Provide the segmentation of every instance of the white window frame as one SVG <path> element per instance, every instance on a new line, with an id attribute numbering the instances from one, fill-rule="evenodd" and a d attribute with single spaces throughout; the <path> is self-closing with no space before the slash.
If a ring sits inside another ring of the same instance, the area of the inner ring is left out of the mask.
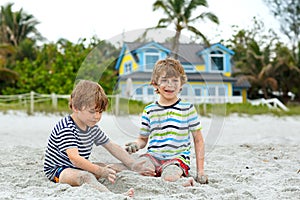
<path id="1" fill-rule="evenodd" d="M 221 85 L 215 85 L 213 86 L 208 86 L 207 89 L 207 96 L 216 97 L 226 97 L 228 95 L 227 92 L 227 88 L 225 86 Z M 209 89 L 211 88 L 215 89 L 214 90 L 215 95 L 210 94 L 210 93 Z M 223 88 L 224 90 L 224 95 L 220 95 L 220 91 L 219 90 Z"/>
<path id="2" fill-rule="evenodd" d="M 218 51 L 211 51 L 214 52 L 221 52 L 221 53 L 218 54 L 212 53 L 209 54 L 209 68 L 211 72 L 225 72 L 226 63 L 225 60 L 225 54 L 222 52 L 221 51 L 217 50 Z M 223 64 L 222 68 L 224 69 L 221 70 L 213 69 L 213 58 L 222 58 L 222 64 Z"/>
<path id="3" fill-rule="evenodd" d="M 144 71 L 153 71 L 153 68 L 156 61 L 160 59 L 160 53 L 157 49 L 153 48 L 149 48 L 145 50 L 144 56 L 144 60 L 145 64 Z M 150 56 L 156 56 L 157 58 L 157 60 L 153 63 L 149 63 L 148 65 L 147 61 L 147 57 Z M 154 51 L 156 52 L 147 52 L 147 50 Z"/>
<path id="4" fill-rule="evenodd" d="M 124 65 L 124 74 L 126 74 L 131 73 L 133 69 L 132 68 L 132 61 L 127 61 L 129 62 L 125 62 Z"/>

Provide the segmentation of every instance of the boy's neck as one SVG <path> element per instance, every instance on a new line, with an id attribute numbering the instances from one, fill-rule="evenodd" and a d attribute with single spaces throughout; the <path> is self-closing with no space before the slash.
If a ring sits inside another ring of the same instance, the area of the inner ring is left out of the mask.
<path id="1" fill-rule="evenodd" d="M 159 105 L 164 106 L 170 106 L 176 103 L 179 99 L 179 98 L 174 99 L 170 100 L 162 99 L 160 98 L 158 101 Z"/>

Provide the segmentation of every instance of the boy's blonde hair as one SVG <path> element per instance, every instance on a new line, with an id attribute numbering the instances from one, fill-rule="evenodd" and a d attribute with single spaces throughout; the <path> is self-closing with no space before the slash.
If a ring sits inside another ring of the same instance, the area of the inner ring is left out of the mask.
<path id="1" fill-rule="evenodd" d="M 70 109 L 74 108 L 80 110 L 84 109 L 85 108 L 94 108 L 98 112 L 102 112 L 106 110 L 108 105 L 108 99 L 102 87 L 97 83 L 92 81 L 86 80 L 80 80 L 76 86 L 75 87 L 71 94 L 69 105 Z"/>
<path id="2" fill-rule="evenodd" d="M 168 57 L 168 58 L 161 60 L 157 61 L 154 67 L 151 80 L 151 85 L 158 85 L 158 80 L 160 77 L 165 71 L 166 75 L 166 78 L 176 77 L 180 77 L 181 81 L 181 85 L 185 84 L 187 81 L 187 77 L 185 73 L 184 69 L 179 60 L 173 59 L 175 58 Z"/>

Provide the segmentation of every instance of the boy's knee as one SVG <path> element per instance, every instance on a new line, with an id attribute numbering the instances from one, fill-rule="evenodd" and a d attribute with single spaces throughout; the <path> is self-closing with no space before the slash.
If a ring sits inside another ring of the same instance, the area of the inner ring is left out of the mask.
<path id="1" fill-rule="evenodd" d="M 161 175 L 162 179 L 166 181 L 173 182 L 177 181 L 182 175 L 183 173 L 181 168 L 176 165 L 170 165 L 166 167 L 165 167 Z"/>
<path id="2" fill-rule="evenodd" d="M 81 185 L 85 183 L 90 183 L 94 178 L 95 180 L 95 177 L 92 173 L 85 171 L 81 171 L 78 175 L 79 185 Z"/>

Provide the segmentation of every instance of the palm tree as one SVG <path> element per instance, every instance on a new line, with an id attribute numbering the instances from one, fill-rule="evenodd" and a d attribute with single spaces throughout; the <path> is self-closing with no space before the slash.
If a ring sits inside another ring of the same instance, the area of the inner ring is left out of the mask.
<path id="1" fill-rule="evenodd" d="M 10 44 L 17 47 L 21 42 L 27 38 L 33 37 L 30 39 L 38 40 L 43 39 L 38 31 L 37 32 L 36 25 L 40 23 L 39 22 L 32 15 L 24 13 L 22 9 L 16 12 L 13 12 L 12 9 L 13 4 L 11 3 L 10 3 L 5 6 L 1 6 L 0 21 L 0 42 Z"/>
<path id="2" fill-rule="evenodd" d="M 300 80 L 299 81 L 300 74 L 300 70 L 297 66 L 297 62 L 294 58 L 293 51 L 289 50 L 288 47 L 284 46 L 280 43 L 276 45 L 275 53 L 276 51 L 276 56 L 274 60 L 272 61 L 273 69 L 272 69 L 274 76 L 277 80 L 278 82 L 279 90 L 282 94 L 282 99 L 285 104 L 290 98 L 288 94 L 291 92 L 295 93 L 298 98 L 300 97 L 300 86 L 299 88 Z"/>
<path id="3" fill-rule="evenodd" d="M 14 71 L 5 67 L 7 62 L 7 56 L 8 54 L 12 54 L 15 52 L 15 48 L 11 45 L 0 44 L 0 92 L 1 94 L 1 90 L 7 86 L 11 85 L 9 84 L 13 84 L 17 81 L 18 77 L 18 74 Z"/>
<path id="4" fill-rule="evenodd" d="M 206 0 L 157 0 L 153 5 L 153 12 L 161 8 L 167 17 L 160 19 L 156 27 L 153 28 L 167 28 L 169 25 L 174 24 L 176 33 L 173 43 L 172 51 L 175 53 L 174 57 L 176 58 L 178 57 L 179 43 L 180 36 L 183 29 L 186 29 L 201 37 L 206 45 L 210 45 L 208 41 L 204 34 L 191 24 L 196 22 L 201 19 L 202 20 L 207 19 L 219 25 L 218 17 L 214 14 L 210 12 L 203 12 L 194 17 L 192 15 L 194 11 L 201 6 L 205 7 L 209 7 Z"/>
<path id="5" fill-rule="evenodd" d="M 246 31 L 240 31 L 236 36 L 235 35 L 237 44 L 235 52 L 238 52 L 234 56 L 236 71 L 233 75 L 238 77 L 238 84 L 247 80 L 251 83 L 251 87 L 248 92 L 250 98 L 257 98 L 257 95 L 260 89 L 262 91 L 265 99 L 269 98 L 269 94 L 273 91 L 276 91 L 278 88 L 278 83 L 275 77 L 273 67 L 270 61 L 270 48 L 271 43 L 267 46 L 261 49 L 260 45 L 255 39 L 247 37 Z"/>

